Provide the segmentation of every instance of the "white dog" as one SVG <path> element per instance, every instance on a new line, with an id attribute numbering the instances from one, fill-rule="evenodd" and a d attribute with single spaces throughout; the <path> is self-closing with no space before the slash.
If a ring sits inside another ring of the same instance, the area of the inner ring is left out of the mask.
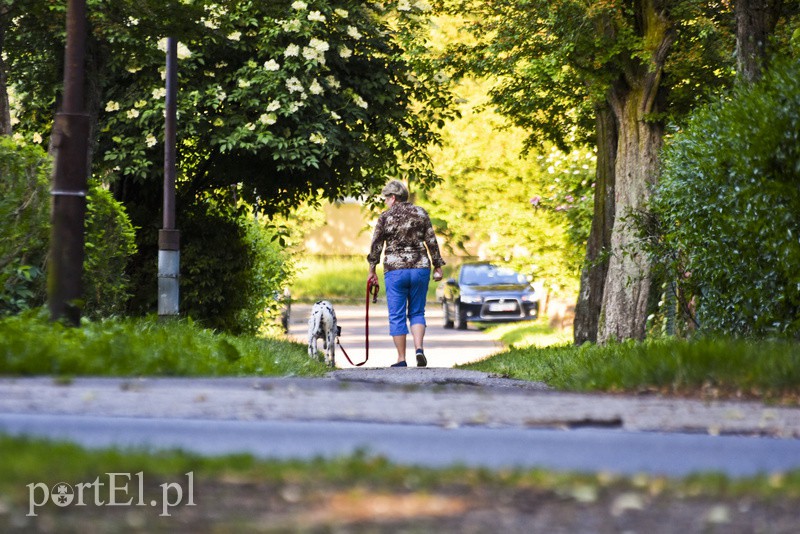
<path id="1" fill-rule="evenodd" d="M 336 338 L 340 333 L 334 309 L 331 303 L 327 301 L 319 301 L 313 305 L 308 325 L 308 352 L 310 357 L 314 358 L 318 358 L 317 340 L 322 339 L 323 343 L 325 362 L 331 367 L 335 367 L 335 344 Z"/>

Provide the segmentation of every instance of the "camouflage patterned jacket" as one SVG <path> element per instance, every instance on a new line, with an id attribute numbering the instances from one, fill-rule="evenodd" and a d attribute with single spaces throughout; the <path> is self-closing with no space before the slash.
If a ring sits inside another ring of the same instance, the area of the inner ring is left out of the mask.
<path id="1" fill-rule="evenodd" d="M 371 268 L 378 264 L 385 244 L 384 261 L 384 272 L 399 269 L 424 268 L 430 268 L 432 263 L 434 267 L 440 267 L 446 265 L 441 256 L 428 213 L 422 208 L 409 203 L 398 201 L 390 208 L 379 216 L 373 235 L 370 251 L 367 258 Z M 430 252 L 430 260 L 427 253 Z"/>

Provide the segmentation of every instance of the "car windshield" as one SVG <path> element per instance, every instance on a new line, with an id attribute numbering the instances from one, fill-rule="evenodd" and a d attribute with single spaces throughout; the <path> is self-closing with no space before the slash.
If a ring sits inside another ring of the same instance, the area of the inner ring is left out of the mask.
<path id="1" fill-rule="evenodd" d="M 461 278 L 461 284 L 470 286 L 483 285 L 524 284 L 528 282 L 524 276 L 508 268 L 497 267 L 492 265 L 471 265 L 462 267 Z"/>

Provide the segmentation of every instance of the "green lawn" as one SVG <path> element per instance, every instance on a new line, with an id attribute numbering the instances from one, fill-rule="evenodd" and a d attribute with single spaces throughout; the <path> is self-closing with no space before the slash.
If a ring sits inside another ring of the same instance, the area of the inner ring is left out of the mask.
<path id="1" fill-rule="evenodd" d="M 0 374 L 17 375 L 50 375 L 139 376 L 288 376 L 292 375 L 319 376 L 328 371 L 324 364 L 309 359 L 305 345 L 278 338 L 225 335 L 202 328 L 189 320 L 161 321 L 156 318 L 116 319 L 85 323 L 80 328 L 71 328 L 49 321 L 42 310 L 0 319 Z"/>

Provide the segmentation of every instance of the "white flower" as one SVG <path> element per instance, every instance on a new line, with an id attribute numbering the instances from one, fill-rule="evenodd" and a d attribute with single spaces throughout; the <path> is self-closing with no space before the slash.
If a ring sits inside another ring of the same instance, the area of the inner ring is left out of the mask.
<path id="1" fill-rule="evenodd" d="M 349 14 L 348 11 L 340 8 L 338 8 L 334 10 L 334 11 L 336 15 L 342 18 L 348 18 Z"/>
<path id="2" fill-rule="evenodd" d="M 139 108 L 145 107 L 147 105 L 147 101 L 143 100 L 139 100 L 135 102 L 134 107 Z"/>
<path id="3" fill-rule="evenodd" d="M 249 80 L 240 79 L 237 84 L 239 88 L 246 88 L 250 87 L 251 83 Z"/>
<path id="4" fill-rule="evenodd" d="M 330 47 L 328 43 L 319 39 L 315 38 L 311 38 L 309 42 L 309 46 L 320 52 L 328 51 Z"/>
<path id="5" fill-rule="evenodd" d="M 145 140 L 147 147 L 152 147 L 156 145 L 158 141 L 156 137 L 151 134 L 147 136 Z"/>
<path id="6" fill-rule="evenodd" d="M 216 95 L 215 95 L 218 101 L 221 102 L 227 98 L 227 94 L 226 93 L 222 88 L 218 86 L 217 88 Z"/>
<path id="7" fill-rule="evenodd" d="M 368 109 L 368 103 L 359 95 L 354 93 L 352 98 L 355 104 L 360 107 L 364 109 Z"/>
<path id="8" fill-rule="evenodd" d="M 184 59 L 189 58 L 192 54 L 190 50 L 187 46 L 182 43 L 178 43 L 177 50 L 177 55 L 178 59 Z"/>
<path id="9" fill-rule="evenodd" d="M 348 26 L 347 30 L 347 34 L 351 37 L 356 40 L 362 39 L 362 35 L 355 26 Z"/>
<path id="10" fill-rule="evenodd" d="M 352 56 L 352 50 L 345 46 L 341 46 L 339 49 L 339 54 L 342 59 L 346 59 Z"/>
<path id="11" fill-rule="evenodd" d="M 245 126 L 247 130 L 252 131 L 254 131 L 256 127 L 257 126 L 253 123 L 247 123 L 247 125 Z"/>
<path id="12" fill-rule="evenodd" d="M 319 11 L 311 11 L 308 15 L 308 20 L 311 21 L 325 22 L 326 21 L 326 17 Z"/>
<path id="13" fill-rule="evenodd" d="M 315 95 L 319 95 L 324 93 L 324 89 L 317 80 L 314 80 L 309 87 L 309 91 L 310 93 Z"/>
<path id="14" fill-rule="evenodd" d="M 337 113 L 335 111 L 331 111 L 330 114 L 331 118 L 335 120 L 340 120 L 341 118 L 341 116 Z"/>
<path id="15" fill-rule="evenodd" d="M 303 103 L 301 102 L 292 102 L 289 106 L 288 111 L 290 114 L 294 113 L 300 109 L 301 106 L 302 108 Z"/>
<path id="16" fill-rule="evenodd" d="M 24 136 L 19 132 L 17 132 L 13 134 L 12 139 L 18 143 L 24 144 L 25 142 Z"/>
<path id="17" fill-rule="evenodd" d="M 109 101 L 105 107 L 105 111 L 110 112 L 117 111 L 121 108 L 120 107 L 119 103 L 114 101 Z"/>
<path id="18" fill-rule="evenodd" d="M 420 11 L 425 12 L 429 11 L 433 8 L 432 7 L 427 1 L 423 0 L 418 0 L 414 5 L 414 7 Z"/>
<path id="19" fill-rule="evenodd" d="M 126 116 L 131 119 L 136 118 L 139 116 L 139 111 L 136 109 L 132 109 L 127 111 Z"/>
<path id="20" fill-rule="evenodd" d="M 324 63 L 324 55 L 317 50 L 308 46 L 303 48 L 302 54 L 305 59 L 309 61 L 319 61 L 320 63 Z"/>
<path id="21" fill-rule="evenodd" d="M 411 9 L 411 5 L 409 0 L 400 0 L 398 3 L 397 7 L 398 11 L 410 11 Z"/>
<path id="22" fill-rule="evenodd" d="M 41 143 L 43 139 L 41 134 L 37 132 L 33 134 L 32 139 L 34 143 Z"/>
<path id="23" fill-rule="evenodd" d="M 200 19 L 204 26 L 210 29 L 215 30 L 219 28 L 219 24 L 215 22 L 204 17 Z"/>
<path id="24" fill-rule="evenodd" d="M 298 32 L 302 28 L 301 21 L 296 19 L 288 21 L 283 21 L 280 23 L 283 30 L 287 32 Z"/>
<path id="25" fill-rule="evenodd" d="M 139 24 L 139 20 L 133 17 L 129 17 L 128 20 L 128 24 L 132 26 L 136 26 Z"/>
<path id="26" fill-rule="evenodd" d="M 303 85 L 301 83 L 296 77 L 291 77 L 286 80 L 286 86 L 290 93 L 297 92 L 303 93 L 304 91 Z"/>
<path id="27" fill-rule="evenodd" d="M 339 89 L 341 86 L 340 82 L 332 75 L 330 75 L 325 78 L 326 82 L 330 88 L 335 89 Z"/>
<path id="28" fill-rule="evenodd" d="M 300 47 L 296 44 L 290 44 L 286 49 L 284 52 L 284 56 L 287 57 L 294 57 L 298 56 L 300 52 Z"/>
<path id="29" fill-rule="evenodd" d="M 321 134 L 317 132 L 310 134 L 309 140 L 313 143 L 317 144 L 322 145 L 326 144 L 327 141 L 325 137 Z"/>
<path id="30" fill-rule="evenodd" d="M 240 40 L 241 36 L 241 32 L 237 31 L 228 35 L 227 37 L 229 40 L 238 41 Z"/>
<path id="31" fill-rule="evenodd" d="M 308 5 L 307 3 L 301 0 L 297 0 L 291 5 L 292 9 L 297 10 L 303 10 L 307 9 Z"/>
<path id="32" fill-rule="evenodd" d="M 263 124 L 268 125 L 272 125 L 276 123 L 277 119 L 277 118 L 276 114 L 272 113 L 266 113 L 261 115 L 259 119 Z"/>
<path id="33" fill-rule="evenodd" d="M 276 60 L 272 59 L 270 59 L 264 63 L 264 69 L 268 71 L 276 71 L 280 69 L 280 65 Z"/>
<path id="34" fill-rule="evenodd" d="M 266 109 L 269 113 L 270 112 L 276 111 L 280 109 L 281 105 L 280 101 L 276 99 L 269 103 Z"/>

